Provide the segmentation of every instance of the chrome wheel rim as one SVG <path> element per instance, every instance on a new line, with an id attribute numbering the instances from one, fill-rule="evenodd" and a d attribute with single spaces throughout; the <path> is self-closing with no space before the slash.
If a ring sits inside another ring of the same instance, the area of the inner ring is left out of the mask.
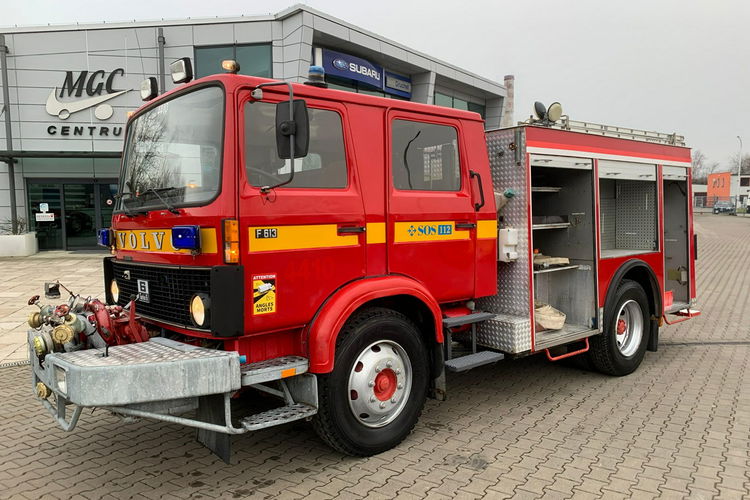
<path id="1" fill-rule="evenodd" d="M 371 344 L 360 353 L 352 366 L 348 382 L 348 390 L 349 406 L 355 418 L 363 425 L 374 428 L 385 426 L 398 417 L 406 405 L 412 386 L 412 372 L 410 360 L 405 350 L 397 342 L 383 340 Z"/>
<path id="2" fill-rule="evenodd" d="M 627 357 L 631 356 L 638 350 L 643 336 L 644 320 L 642 311 L 640 305 L 634 300 L 628 300 L 622 304 L 614 320 L 615 338 L 617 347 L 621 354 Z"/>

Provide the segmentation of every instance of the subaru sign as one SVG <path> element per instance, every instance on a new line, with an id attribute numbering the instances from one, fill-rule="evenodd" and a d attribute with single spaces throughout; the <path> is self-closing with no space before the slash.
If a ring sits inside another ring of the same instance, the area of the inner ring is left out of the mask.
<path id="1" fill-rule="evenodd" d="M 366 60 L 353 56 L 326 49 L 323 49 L 323 66 L 327 74 L 348 79 L 354 80 L 368 84 L 379 89 L 383 89 L 383 68 Z"/>

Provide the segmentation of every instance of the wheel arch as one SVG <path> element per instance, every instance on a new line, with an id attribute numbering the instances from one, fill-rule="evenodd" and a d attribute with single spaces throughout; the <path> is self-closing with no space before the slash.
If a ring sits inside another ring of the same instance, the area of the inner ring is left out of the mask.
<path id="1" fill-rule="evenodd" d="M 348 319 L 360 309 L 371 306 L 386 307 L 402 313 L 416 323 L 426 340 L 434 340 L 434 344 L 440 346 L 443 342 L 441 309 L 436 300 L 422 284 L 408 277 L 397 275 L 390 275 L 358 280 L 348 284 L 336 291 L 323 304 L 306 330 L 309 356 L 309 372 L 314 373 L 328 373 L 333 370 L 334 364 L 336 343 L 339 333 Z M 434 351 L 428 343 L 428 352 Z"/>
<path id="2" fill-rule="evenodd" d="M 617 288 L 624 279 L 628 279 L 639 283 L 648 297 L 651 316 L 660 317 L 662 313 L 662 296 L 656 274 L 650 266 L 645 262 L 639 259 L 631 259 L 622 264 L 618 269 L 611 280 L 607 289 L 604 307 L 605 311 L 613 307 L 615 298 L 615 292 Z"/>

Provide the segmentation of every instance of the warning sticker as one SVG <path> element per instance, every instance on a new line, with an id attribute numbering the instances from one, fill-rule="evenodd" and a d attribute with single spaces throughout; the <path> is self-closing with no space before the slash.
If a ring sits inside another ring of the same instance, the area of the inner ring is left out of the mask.
<path id="1" fill-rule="evenodd" d="M 276 274 L 270 274 L 268 275 L 257 275 L 253 276 L 253 314 L 258 315 L 272 313 L 276 312 Z"/>

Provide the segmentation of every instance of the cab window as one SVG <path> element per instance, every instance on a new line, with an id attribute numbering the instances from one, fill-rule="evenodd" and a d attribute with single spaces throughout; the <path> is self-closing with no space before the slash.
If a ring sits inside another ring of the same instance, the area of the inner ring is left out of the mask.
<path id="1" fill-rule="evenodd" d="M 460 170 L 456 129 L 450 126 L 398 119 L 393 121 L 391 138 L 392 174 L 394 187 L 401 190 L 456 191 L 461 189 Z"/>
<path id="2" fill-rule="evenodd" d="M 294 177 L 291 183 L 284 185 L 285 188 L 345 188 L 347 184 L 347 169 L 341 117 L 336 111 L 308 108 L 310 123 L 309 153 L 306 157 L 296 159 L 294 163 Z M 258 187 L 278 184 L 287 180 L 290 172 L 291 160 L 283 160 L 279 158 L 276 145 L 275 122 L 276 105 L 272 103 L 258 102 L 248 102 L 245 106 L 245 161 L 247 177 L 251 185 Z"/>

